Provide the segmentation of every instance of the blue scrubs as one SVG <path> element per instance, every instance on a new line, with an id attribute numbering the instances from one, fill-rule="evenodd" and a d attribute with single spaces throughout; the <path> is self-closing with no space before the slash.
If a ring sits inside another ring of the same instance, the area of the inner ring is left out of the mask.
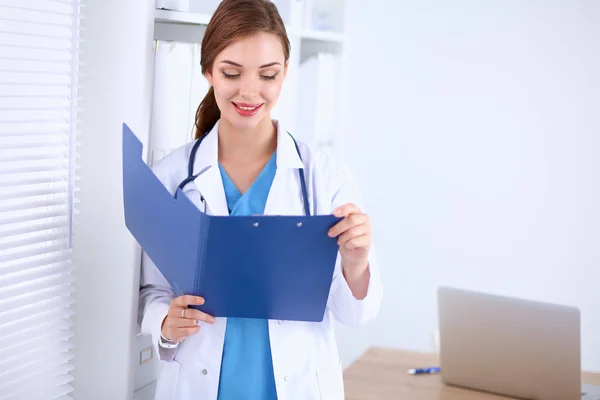
<path id="1" fill-rule="evenodd" d="M 226 327 L 219 385 L 218 400 L 277 400 L 269 336 L 268 320 L 260 319 L 236 318 L 228 318 Z M 219 164 L 230 215 L 244 215 L 263 214 L 268 195 L 276 172 L 276 154 L 275 152 L 262 171 L 244 195 L 240 193 L 223 168 Z"/>

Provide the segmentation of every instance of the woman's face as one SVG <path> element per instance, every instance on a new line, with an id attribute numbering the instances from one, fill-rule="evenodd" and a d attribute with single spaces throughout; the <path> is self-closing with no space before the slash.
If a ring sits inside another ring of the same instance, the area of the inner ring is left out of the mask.
<path id="1" fill-rule="evenodd" d="M 236 128 L 242 130 L 253 129 L 265 118 L 271 119 L 271 111 L 277 102 L 287 70 L 283 48 L 280 40 L 276 35 L 268 33 L 260 33 L 236 41 L 222 51 L 216 58 L 211 71 L 207 72 L 206 77 L 213 87 L 217 104 L 221 112 L 221 119 L 225 119 Z"/>

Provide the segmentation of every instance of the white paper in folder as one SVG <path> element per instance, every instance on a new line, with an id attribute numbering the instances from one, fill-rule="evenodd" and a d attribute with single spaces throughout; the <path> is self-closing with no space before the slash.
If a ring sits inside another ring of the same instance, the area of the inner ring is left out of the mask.
<path id="1" fill-rule="evenodd" d="M 333 54 L 327 53 L 320 53 L 317 55 L 318 71 L 318 87 L 316 117 L 316 133 L 317 141 L 321 143 L 325 146 L 332 146 L 334 138 L 333 135 L 335 112 L 335 62 Z"/>
<path id="2" fill-rule="evenodd" d="M 152 152 L 151 161 L 154 163 L 175 149 L 193 140 L 195 114 L 197 107 L 207 91 L 208 85 L 200 70 L 200 48 L 199 44 L 170 42 L 157 42 L 155 57 L 154 85 L 151 130 L 150 140 Z"/>
<path id="3" fill-rule="evenodd" d="M 298 111 L 299 113 L 298 122 L 300 138 L 309 144 L 324 150 L 333 145 L 334 139 L 335 109 L 335 83 L 336 79 L 335 70 L 335 59 L 332 54 L 320 53 L 305 60 L 300 66 L 300 83 Z"/>
<path id="4" fill-rule="evenodd" d="M 201 44 L 193 44 L 193 60 L 192 79 L 190 101 L 190 107 L 188 121 L 188 132 L 192 132 L 192 135 L 195 135 L 195 117 L 197 109 L 200 103 L 204 98 L 208 91 L 209 87 L 208 81 L 206 79 L 202 74 L 200 63 L 201 57 Z"/>

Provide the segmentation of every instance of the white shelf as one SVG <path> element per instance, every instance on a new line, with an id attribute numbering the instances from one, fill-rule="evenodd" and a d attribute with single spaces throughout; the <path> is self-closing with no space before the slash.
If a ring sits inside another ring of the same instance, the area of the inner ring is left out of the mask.
<path id="1" fill-rule="evenodd" d="M 205 27 L 210 21 L 211 15 L 167 10 L 157 9 L 155 11 L 155 23 L 163 24 L 186 25 L 198 26 Z M 288 32 L 290 35 L 299 37 L 304 40 L 311 40 L 323 42 L 328 42 L 334 44 L 343 44 L 344 40 L 343 34 L 334 32 L 305 29 L 295 29 L 287 27 Z"/>
<path id="2" fill-rule="evenodd" d="M 176 24 L 197 25 L 208 25 L 211 15 L 205 14 L 201 14 L 167 10 L 159 9 L 155 9 L 155 22 L 164 23 Z"/>
<path id="3" fill-rule="evenodd" d="M 342 34 L 334 32 L 322 31 L 306 29 L 297 30 L 289 29 L 288 31 L 291 35 L 295 35 L 300 37 L 301 39 L 314 40 L 326 42 L 337 43 L 342 44 L 344 41 L 344 37 Z"/>

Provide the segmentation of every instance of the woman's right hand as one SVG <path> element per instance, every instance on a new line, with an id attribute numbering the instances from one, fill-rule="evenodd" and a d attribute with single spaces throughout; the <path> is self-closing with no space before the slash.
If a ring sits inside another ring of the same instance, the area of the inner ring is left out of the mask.
<path id="1" fill-rule="evenodd" d="M 205 313 L 193 308 L 188 308 L 189 305 L 201 305 L 205 303 L 203 297 L 188 295 L 184 295 L 175 298 L 171 301 L 167 316 L 163 320 L 161 328 L 161 333 L 164 338 L 172 342 L 178 343 L 182 341 L 187 337 L 196 333 L 200 330 L 199 321 L 207 322 L 211 324 L 215 322 L 215 318 Z"/>

